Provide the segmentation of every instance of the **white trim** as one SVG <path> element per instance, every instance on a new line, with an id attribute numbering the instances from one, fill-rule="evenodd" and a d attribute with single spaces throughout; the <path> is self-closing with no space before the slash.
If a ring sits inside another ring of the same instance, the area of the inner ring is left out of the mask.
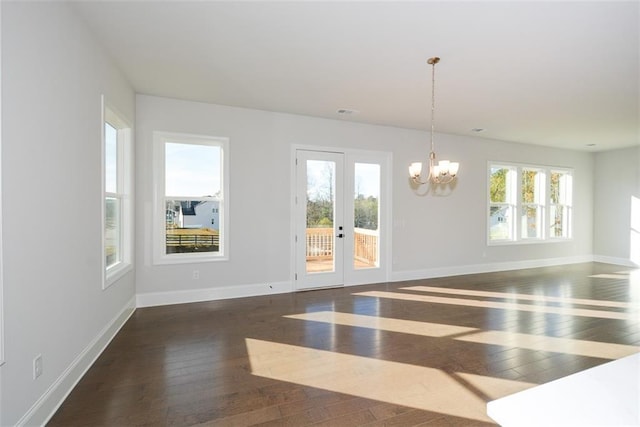
<path id="1" fill-rule="evenodd" d="M 601 255 L 593 255 L 593 261 L 596 262 L 604 263 L 623 266 L 628 267 L 640 267 L 639 265 L 628 259 L 622 258 L 612 257 Z"/>
<path id="2" fill-rule="evenodd" d="M 137 308 L 156 306 L 209 301 L 287 293 L 296 292 L 292 281 L 284 281 L 255 284 L 240 285 L 212 288 L 162 292 L 145 293 L 136 295 L 136 304 Z M 593 254 L 579 256 L 506 262 L 460 266 L 440 267 L 428 269 L 394 272 L 387 281 L 395 282 L 462 275 L 505 271 L 593 262 L 606 262 L 594 258 Z M 365 283 L 353 283 L 346 286 L 372 285 L 372 281 Z"/>
<path id="3" fill-rule="evenodd" d="M 345 160 L 344 165 L 359 162 L 366 163 L 367 161 L 380 164 L 381 168 L 380 198 L 382 206 L 380 213 L 379 223 L 382 231 L 380 235 L 380 268 L 345 271 L 343 286 L 350 286 L 368 283 L 381 283 L 388 280 L 391 275 L 392 263 L 392 228 L 393 224 L 392 209 L 393 196 L 392 191 L 393 161 L 393 154 L 387 151 L 367 150 L 338 147 L 296 144 L 291 144 L 290 151 L 290 189 L 291 199 L 290 212 L 291 218 L 297 218 L 296 196 L 298 191 L 297 184 L 297 176 L 296 159 L 298 151 L 307 151 L 342 154 Z M 296 280 L 297 258 L 297 249 L 295 240 L 296 232 L 296 221 L 292 219 L 290 229 L 290 280 L 295 289 L 303 290 L 307 288 L 299 288 Z M 345 203 L 345 208 L 350 208 L 350 203 Z"/>
<path id="4" fill-rule="evenodd" d="M 394 282 L 410 280 L 414 280 L 443 277 L 504 271 L 533 268 L 591 262 L 595 261 L 592 255 L 583 255 L 579 256 L 518 261 L 500 262 L 496 263 L 465 265 L 460 266 L 438 267 L 429 269 L 394 272 L 390 281 Z"/>
<path id="5" fill-rule="evenodd" d="M 521 245 L 525 244 L 556 243 L 569 242 L 573 241 L 573 203 L 571 199 L 569 205 L 561 205 L 569 208 L 569 214 L 568 237 L 555 237 L 549 235 L 551 197 L 550 193 L 551 173 L 564 173 L 573 178 L 575 172 L 574 168 L 536 164 L 526 164 L 513 162 L 493 161 L 489 160 L 487 164 L 485 197 L 486 203 L 486 243 L 487 247 L 496 246 Z M 492 167 L 499 167 L 515 171 L 515 185 L 511 189 L 511 196 L 514 200 L 492 203 L 490 198 L 491 174 Z M 491 239 L 491 217 L 490 212 L 491 206 L 503 205 L 512 207 L 513 222 L 511 226 L 512 239 Z M 523 170 L 535 170 L 542 173 L 543 186 L 540 191 L 543 200 L 536 203 L 528 204 L 523 202 L 521 191 Z M 524 205 L 537 205 L 542 211 L 541 237 L 532 238 L 522 237 L 522 229 L 521 216 Z M 570 191 L 573 192 L 573 181 L 572 179 Z"/>
<path id="6" fill-rule="evenodd" d="M 154 265 L 191 263 L 225 261 L 229 261 L 230 229 L 229 200 L 230 172 L 229 138 L 216 136 L 160 131 L 153 131 L 153 190 L 152 237 L 152 259 Z M 222 197 L 208 197 L 204 198 L 179 195 L 166 196 L 165 191 L 165 147 L 168 142 L 186 144 L 215 146 L 220 148 L 222 156 L 220 164 L 220 172 L 222 183 Z M 166 228 L 165 201 L 167 197 L 173 197 L 179 200 L 217 200 L 220 204 L 219 252 L 214 254 L 210 253 L 204 253 L 166 254 Z"/>
<path id="7" fill-rule="evenodd" d="M 46 424 L 55 413 L 70 393 L 130 317 L 135 311 L 135 298 L 131 298 L 120 311 L 80 353 L 31 407 L 20 419 L 15 426 L 42 425 Z"/>
<path id="8" fill-rule="evenodd" d="M 1 167 L 0 170 L 0 367 L 5 363 L 4 350 L 4 312 L 3 282 L 4 284 L 3 275 L 4 277 L 3 258 L 2 221 L 2 190 Z M 1 154 L 2 150 L 2 106 L 2 89 L 1 78 L 0 80 L 0 166 L 2 162 Z M 1 34 L 0 37 L 0 70 L 1 68 L 1 44 Z M 0 23 L 1 21 L 2 2 L 0 2 Z M 0 392 L 0 398 L 1 396 L 1 390 Z"/>
<path id="9" fill-rule="evenodd" d="M 241 285 L 211 288 L 176 291 L 145 293 L 136 295 L 136 304 L 138 308 L 156 306 L 198 302 L 219 300 L 277 294 L 289 293 L 294 290 L 291 282 L 283 281 L 285 282 L 274 282 L 255 284 Z"/>
<path id="10" fill-rule="evenodd" d="M 133 208 L 133 183 L 134 179 L 133 160 L 133 134 L 132 127 L 123 114 L 106 100 L 105 95 L 101 95 L 101 171 L 102 205 L 101 209 L 102 261 L 102 289 L 104 290 L 116 282 L 126 273 L 132 270 L 133 266 L 134 239 L 133 232 L 134 213 Z M 115 196 L 119 198 L 121 208 L 119 233 L 120 231 L 121 260 L 107 269 L 106 264 L 105 242 L 106 197 L 113 194 L 106 192 L 105 186 L 106 162 L 105 153 L 106 146 L 105 133 L 105 126 L 107 122 L 117 130 L 117 187 Z"/>

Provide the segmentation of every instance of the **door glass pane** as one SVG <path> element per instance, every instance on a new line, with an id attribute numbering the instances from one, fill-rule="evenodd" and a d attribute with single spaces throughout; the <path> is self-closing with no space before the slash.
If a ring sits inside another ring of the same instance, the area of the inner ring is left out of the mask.
<path id="1" fill-rule="evenodd" d="M 376 164 L 355 163 L 354 184 L 354 254 L 353 263 L 354 269 L 370 268 L 379 266 L 379 220 L 380 172 L 380 165 Z"/>
<path id="2" fill-rule="evenodd" d="M 335 271 L 334 254 L 334 205 L 336 164 L 332 161 L 316 160 L 307 160 L 306 234 L 306 273 L 331 272 Z"/>

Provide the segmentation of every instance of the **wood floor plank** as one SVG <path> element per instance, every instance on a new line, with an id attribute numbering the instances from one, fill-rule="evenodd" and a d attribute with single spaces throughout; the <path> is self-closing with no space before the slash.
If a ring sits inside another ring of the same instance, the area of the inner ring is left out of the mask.
<path id="1" fill-rule="evenodd" d="M 483 426 L 492 424 L 485 412 L 486 401 L 506 391 L 543 383 L 601 364 L 640 345 L 640 302 L 630 286 L 636 272 L 613 265 L 588 263 L 576 265 L 459 276 L 298 293 L 137 309 L 50 420 L 48 426 L 251 426 L 313 425 L 330 426 Z M 367 293 L 384 293 L 384 299 Z M 427 295 L 450 300 L 425 299 Z"/>

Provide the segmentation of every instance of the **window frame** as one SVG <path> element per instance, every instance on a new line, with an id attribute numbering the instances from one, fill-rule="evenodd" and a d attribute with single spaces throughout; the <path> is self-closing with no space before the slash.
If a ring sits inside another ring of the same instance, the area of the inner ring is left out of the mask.
<path id="1" fill-rule="evenodd" d="M 103 94 L 102 99 L 101 142 L 102 210 L 102 288 L 106 289 L 113 284 L 133 268 L 133 200 L 132 196 L 133 184 L 133 165 L 132 161 L 133 139 L 132 126 L 116 108 L 108 103 Z M 119 256 L 117 262 L 108 266 L 106 262 L 106 198 L 117 198 L 119 202 Z M 116 193 L 106 191 L 106 127 L 107 123 L 116 130 Z"/>
<path id="2" fill-rule="evenodd" d="M 4 304 L 4 274 L 3 255 L 2 210 L 2 201 L 3 197 L 2 186 L 2 124 L 2 82 L 0 78 L 0 367 L 4 365 L 5 361 L 4 342 L 4 315 L 5 311 Z M 0 71 L 2 68 L 2 54 L 1 50 L 2 42 L 1 30 L 0 33 Z M 0 4 L 0 22 L 2 22 L 2 4 Z"/>
<path id="3" fill-rule="evenodd" d="M 229 260 L 229 139 L 225 137 L 158 131 L 153 131 L 154 149 L 154 205 L 153 226 L 153 263 L 157 265 L 225 261 Z M 172 254 L 166 254 L 166 202 L 167 196 L 165 192 L 165 149 L 167 143 L 213 146 L 219 147 L 221 151 L 220 165 L 221 193 L 220 197 L 199 197 L 176 195 L 170 195 L 170 199 L 197 201 L 218 201 L 219 243 L 219 251 L 214 253 L 208 252 L 176 253 Z"/>
<path id="4" fill-rule="evenodd" d="M 520 244 L 528 244 L 562 242 L 572 241 L 573 237 L 573 180 L 574 172 L 573 168 L 499 161 L 488 161 L 487 166 L 486 194 L 487 206 L 485 211 L 487 216 L 486 225 L 486 236 L 487 246 L 494 246 Z M 514 176 L 510 177 L 512 181 L 511 186 L 515 188 L 515 200 L 504 203 L 493 203 L 490 196 L 492 169 L 501 168 L 514 170 Z M 491 208 L 499 205 L 506 205 L 513 206 L 514 224 L 512 224 L 512 238 L 502 239 L 491 239 Z M 569 199 L 567 204 L 551 203 L 551 173 L 562 173 L 570 177 Z M 536 206 L 542 210 L 539 217 L 541 232 L 538 237 L 525 237 L 522 223 L 524 211 L 527 206 Z M 536 180 L 541 181 L 538 197 L 533 203 L 523 201 L 522 189 L 523 171 L 532 170 L 538 172 Z M 566 237 L 560 237 L 552 236 L 550 227 L 552 206 L 560 206 L 567 207 L 567 223 L 568 229 Z"/>
<path id="5" fill-rule="evenodd" d="M 567 228 L 566 237 L 549 236 L 549 240 L 565 241 L 572 238 L 573 232 L 573 171 L 562 168 L 550 168 L 549 175 L 549 183 L 548 220 L 548 228 L 550 234 L 552 221 L 551 216 L 552 206 L 559 206 L 567 209 Z M 568 191 L 569 193 L 568 200 L 563 201 L 567 203 L 553 203 L 551 199 L 552 192 L 551 187 L 551 176 L 555 173 L 562 174 L 569 177 L 570 185 Z"/>
<path id="6" fill-rule="evenodd" d="M 516 170 L 518 183 L 517 198 L 517 207 L 519 227 L 516 226 L 519 238 L 523 241 L 537 241 L 545 239 L 545 226 L 548 222 L 546 216 L 546 199 L 547 174 L 545 169 L 538 166 L 532 166 L 524 165 Z M 530 171 L 536 173 L 535 182 L 534 202 L 529 202 L 524 201 L 523 192 L 523 187 L 524 173 Z M 527 236 L 523 221 L 526 216 L 525 210 L 532 207 L 539 211 L 536 217 L 536 227 L 538 232 L 537 236 L 531 237 Z"/>
<path id="7" fill-rule="evenodd" d="M 512 242 L 517 235 L 517 224 L 518 218 L 517 214 L 519 210 L 517 205 L 518 201 L 519 188 L 517 184 L 517 179 L 512 178 L 510 187 L 507 182 L 505 190 L 505 196 L 506 200 L 503 202 L 492 202 L 490 193 L 491 172 L 492 168 L 506 169 L 517 176 L 517 170 L 515 166 L 505 163 L 490 163 L 488 169 L 487 192 L 488 209 L 487 210 L 487 241 L 496 244 L 499 242 Z M 507 208 L 512 218 L 508 228 L 511 238 L 499 239 L 491 239 L 491 216 L 490 212 L 492 207 L 503 208 Z"/>

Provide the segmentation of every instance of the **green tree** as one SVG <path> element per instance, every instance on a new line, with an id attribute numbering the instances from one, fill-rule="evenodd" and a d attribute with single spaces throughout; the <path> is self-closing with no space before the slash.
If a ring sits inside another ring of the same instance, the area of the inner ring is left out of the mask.
<path id="1" fill-rule="evenodd" d="M 365 198 L 363 194 L 358 194 L 354 201 L 354 226 L 357 228 L 361 228 L 375 230 L 378 228 L 378 198 L 371 196 Z"/>
<path id="2" fill-rule="evenodd" d="M 492 168 L 491 172 L 490 183 L 490 202 L 506 202 L 506 193 L 507 177 L 508 169 L 505 168 L 495 169 Z"/>

